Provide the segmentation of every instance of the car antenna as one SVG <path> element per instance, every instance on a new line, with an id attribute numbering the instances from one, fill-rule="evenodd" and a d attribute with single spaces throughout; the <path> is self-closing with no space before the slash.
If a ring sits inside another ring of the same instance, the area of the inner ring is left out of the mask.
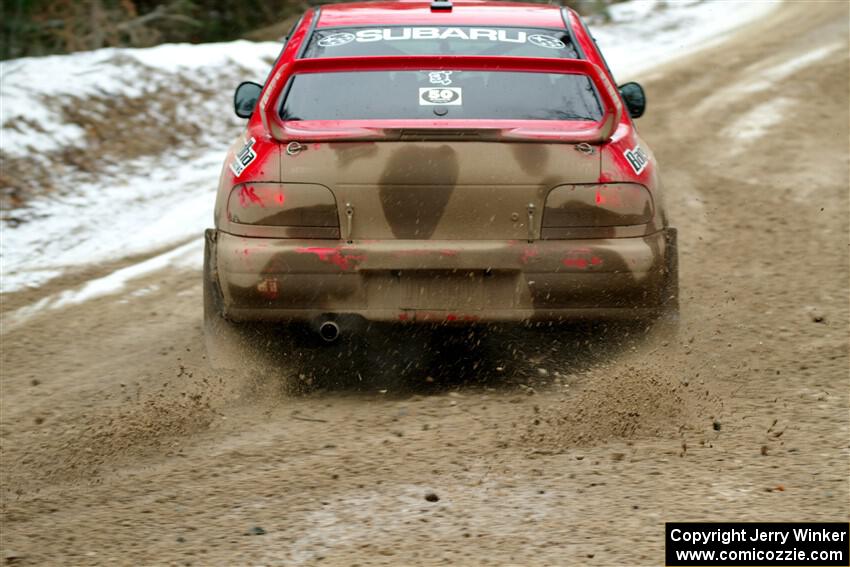
<path id="1" fill-rule="evenodd" d="M 453 7 L 452 0 L 432 0 L 431 5 L 431 11 L 451 11 Z"/>

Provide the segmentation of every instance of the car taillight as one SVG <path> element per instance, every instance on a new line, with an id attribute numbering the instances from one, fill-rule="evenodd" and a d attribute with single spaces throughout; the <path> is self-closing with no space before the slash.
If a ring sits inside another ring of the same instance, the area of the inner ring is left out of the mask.
<path id="1" fill-rule="evenodd" d="M 231 191 L 227 205 L 227 219 L 234 224 L 276 227 L 311 227 L 324 230 L 315 231 L 323 237 L 333 237 L 332 232 L 338 238 L 339 222 L 336 204 L 333 194 L 324 186 L 312 184 L 287 184 L 262 182 L 237 185 Z"/>
<path id="2" fill-rule="evenodd" d="M 547 197 L 542 223 L 545 238 L 546 229 L 573 228 L 594 228 L 642 225 L 652 222 L 653 214 L 652 198 L 648 190 L 643 185 L 628 183 L 611 183 L 609 184 L 577 185 L 565 185 L 554 188 Z"/>

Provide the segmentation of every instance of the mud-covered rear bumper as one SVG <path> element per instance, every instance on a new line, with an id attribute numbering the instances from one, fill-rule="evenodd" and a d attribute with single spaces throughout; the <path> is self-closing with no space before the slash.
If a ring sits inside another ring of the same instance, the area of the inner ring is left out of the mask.
<path id="1" fill-rule="evenodd" d="M 667 298 L 665 284 L 675 266 L 676 229 L 666 229 L 644 237 L 584 240 L 474 241 L 394 240 L 342 242 L 338 240 L 248 238 L 212 230 L 206 232 L 211 278 L 221 296 L 225 317 L 236 320 L 314 321 L 326 317 L 354 316 L 374 321 L 442 323 L 469 322 L 550 321 L 593 318 L 642 318 L 658 311 Z"/>

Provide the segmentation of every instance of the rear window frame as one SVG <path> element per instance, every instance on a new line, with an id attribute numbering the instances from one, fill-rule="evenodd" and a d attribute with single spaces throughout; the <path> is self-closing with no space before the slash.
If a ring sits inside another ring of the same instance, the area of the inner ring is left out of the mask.
<path id="1" fill-rule="evenodd" d="M 283 115 L 286 102 L 295 80 L 299 75 L 294 73 L 287 81 L 279 97 L 275 112 L 276 117 L 282 122 L 311 122 L 328 120 L 332 121 L 336 119 L 329 119 L 287 120 Z M 541 122 L 563 122 L 568 121 L 593 122 L 598 123 L 598 120 L 594 121 L 590 119 L 527 119 L 505 118 L 489 118 L 482 120 L 487 120 L 495 122 L 516 122 L 520 121 Z M 589 85 L 592 90 L 594 98 L 599 106 L 602 118 L 604 118 L 605 112 L 601 94 L 597 86 L 593 80 L 589 78 Z M 350 119 L 339 119 L 343 122 L 365 122 L 385 120 L 395 120 L 393 119 L 361 119 L 354 118 Z M 418 122 L 426 122 L 434 118 L 405 118 L 397 120 L 409 121 L 413 123 Z M 476 119 L 458 117 L 460 118 L 440 118 L 441 120 L 462 122 Z M 538 73 L 534 71 L 526 71 L 529 73 Z M 341 73 L 352 71 L 337 71 Z M 337 72 L 335 71 L 327 74 L 331 74 Z M 420 71 L 410 71 L 413 72 L 422 72 Z"/>

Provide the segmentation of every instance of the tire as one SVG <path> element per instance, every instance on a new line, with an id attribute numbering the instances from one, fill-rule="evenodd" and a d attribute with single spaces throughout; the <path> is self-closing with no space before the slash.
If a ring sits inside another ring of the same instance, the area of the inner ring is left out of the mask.
<path id="1" fill-rule="evenodd" d="M 205 240 L 203 270 L 203 310 L 205 333 L 208 327 L 213 328 L 218 325 L 223 321 L 223 300 L 217 278 L 214 256 L 215 252 L 215 231 L 211 229 L 205 230 Z"/>
<path id="2" fill-rule="evenodd" d="M 660 308 L 656 326 L 660 331 L 666 334 L 675 335 L 679 328 L 680 314 L 679 264 L 677 228 L 668 227 L 665 234 L 667 246 L 666 264 L 664 278 L 660 296 Z"/>
<path id="3" fill-rule="evenodd" d="M 224 313 L 224 301 L 218 279 L 216 261 L 216 231 L 208 228 L 205 232 L 205 239 L 203 273 L 203 320 L 204 339 L 208 360 L 211 366 L 216 369 L 234 369 L 238 367 L 243 354 L 244 340 L 244 330 L 241 325 L 227 319 Z"/>

